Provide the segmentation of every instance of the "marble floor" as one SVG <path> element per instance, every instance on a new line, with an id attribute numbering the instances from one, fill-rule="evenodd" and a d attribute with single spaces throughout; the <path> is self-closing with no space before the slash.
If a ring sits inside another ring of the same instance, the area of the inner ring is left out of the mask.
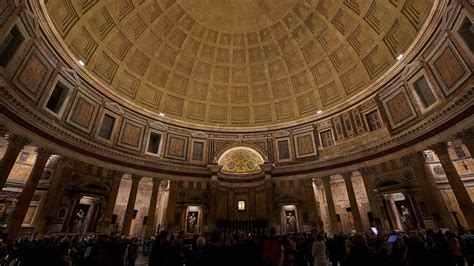
<path id="1" fill-rule="evenodd" d="M 138 266 L 144 266 L 148 265 L 148 256 L 146 256 L 140 255 L 136 261 L 135 265 Z"/>

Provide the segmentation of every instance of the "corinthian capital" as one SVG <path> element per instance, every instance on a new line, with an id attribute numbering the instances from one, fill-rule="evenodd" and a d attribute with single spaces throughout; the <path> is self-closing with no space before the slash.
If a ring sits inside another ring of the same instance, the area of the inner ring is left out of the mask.
<path id="1" fill-rule="evenodd" d="M 6 126 L 2 125 L 0 125 L 0 137 L 2 137 L 6 135 L 8 131 L 8 128 Z"/>
<path id="2" fill-rule="evenodd" d="M 454 136 L 455 139 L 459 139 L 464 143 L 469 142 L 473 142 L 474 140 L 474 128 L 467 128 L 469 129 L 465 129 L 460 132 L 456 133 Z"/>
<path id="3" fill-rule="evenodd" d="M 371 176 L 375 175 L 376 171 L 376 167 L 374 166 L 368 166 L 370 167 L 365 167 L 361 168 L 358 170 L 362 176 Z"/>
<path id="4" fill-rule="evenodd" d="M 424 163 L 425 161 L 425 156 L 423 152 L 419 151 L 418 152 L 414 152 L 402 157 L 401 160 L 404 166 L 408 166 L 417 163 Z"/>
<path id="5" fill-rule="evenodd" d="M 350 180 L 353 174 L 352 171 L 347 172 L 341 173 L 341 177 L 342 176 L 344 180 Z"/>
<path id="6" fill-rule="evenodd" d="M 11 134 L 7 136 L 7 140 L 9 144 L 9 148 L 17 149 L 20 150 L 24 148 L 25 146 L 30 144 L 31 142 L 25 137 L 24 136 Z"/>
<path id="7" fill-rule="evenodd" d="M 36 161 L 37 160 L 48 160 L 53 153 L 53 151 L 49 149 L 40 147 L 36 149 L 37 155 Z"/>
<path id="8" fill-rule="evenodd" d="M 430 146 L 429 148 L 435 152 L 435 153 L 439 155 L 440 154 L 448 154 L 448 143 L 446 142 L 439 142 Z"/>

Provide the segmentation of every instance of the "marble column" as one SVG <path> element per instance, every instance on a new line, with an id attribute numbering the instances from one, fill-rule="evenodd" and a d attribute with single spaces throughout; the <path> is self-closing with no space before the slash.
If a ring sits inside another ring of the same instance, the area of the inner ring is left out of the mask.
<path id="1" fill-rule="evenodd" d="M 455 135 L 455 138 L 460 139 L 466 147 L 468 150 L 472 158 L 474 158 L 474 128 L 470 128 L 462 131 Z"/>
<path id="2" fill-rule="evenodd" d="M 326 198 L 328 209 L 328 215 L 330 220 L 331 230 L 333 234 L 337 233 L 340 231 L 339 224 L 337 220 L 337 215 L 335 206 L 332 193 L 331 184 L 331 177 L 329 176 L 323 176 L 322 179 L 324 187 Z"/>
<path id="3" fill-rule="evenodd" d="M 222 167 L 216 163 L 208 164 L 208 168 L 211 173 L 211 181 L 208 185 L 209 189 L 209 196 L 208 215 L 207 224 L 209 232 L 217 228 L 218 211 L 219 210 L 218 203 L 219 205 L 218 198 L 218 174 Z"/>
<path id="4" fill-rule="evenodd" d="M 100 233 L 110 235 L 112 232 L 113 227 L 112 224 L 112 220 L 113 214 L 115 207 L 119 189 L 120 188 L 120 184 L 124 173 L 119 171 L 114 170 L 113 175 L 113 179 L 105 209 L 104 216 Z"/>
<path id="5" fill-rule="evenodd" d="M 437 155 L 441 163 L 446 174 L 448 180 L 456 198 L 469 228 L 474 229 L 474 206 L 466 188 L 451 159 L 448 152 L 448 144 L 445 142 L 440 142 L 430 147 Z"/>
<path id="6" fill-rule="evenodd" d="M 72 159 L 67 157 L 62 157 L 58 159 L 58 164 L 55 171 L 50 185 L 48 191 L 42 204 L 38 211 L 35 219 L 37 222 L 35 225 L 35 232 L 42 232 L 49 233 L 50 230 L 53 224 L 62 201 L 67 184 L 68 184 L 73 171 L 74 166 L 77 162 Z"/>
<path id="7" fill-rule="evenodd" d="M 173 232 L 175 214 L 176 210 L 176 204 L 178 197 L 178 182 L 173 180 L 169 180 L 169 188 L 168 201 L 166 209 L 165 220 L 165 229 L 169 231 L 169 232 Z"/>
<path id="8" fill-rule="evenodd" d="M 253 188 L 249 188 L 249 200 L 247 208 L 248 208 L 249 212 L 249 216 L 251 220 L 257 219 L 256 201 L 255 188 L 251 187 Z"/>
<path id="9" fill-rule="evenodd" d="M 362 233 L 365 231 L 364 230 L 360 213 L 355 193 L 353 186 L 351 176 L 352 178 L 352 172 L 347 172 L 342 174 L 346 187 L 350 204 L 352 216 L 353 216 L 355 229 L 357 233 Z"/>
<path id="10" fill-rule="evenodd" d="M 132 223 L 134 210 L 136 198 L 138 190 L 139 183 L 141 179 L 141 176 L 133 175 L 131 176 L 132 182 L 131 188 L 127 204 L 122 231 L 122 235 L 126 236 L 130 235 L 131 223 Z"/>
<path id="11" fill-rule="evenodd" d="M 228 187 L 227 190 L 227 219 L 229 219 L 231 220 L 235 218 L 238 218 L 236 214 L 237 214 L 235 201 L 234 194 L 234 190 L 232 187 Z"/>
<path id="12" fill-rule="evenodd" d="M 53 154 L 50 150 L 42 148 L 38 148 L 36 160 L 25 185 L 23 189 L 18 198 L 18 200 L 12 214 L 5 231 L 9 240 L 13 240 L 17 238 L 20 229 L 29 207 L 31 201 L 33 197 L 39 181 L 45 166 L 49 158 Z"/>
<path id="13" fill-rule="evenodd" d="M 426 206 L 429 211 L 435 219 L 438 217 L 442 220 L 440 221 L 434 221 L 439 224 L 437 226 L 450 228 L 450 230 L 455 231 L 455 226 L 452 220 L 448 209 L 444 201 L 440 191 L 431 173 L 431 171 L 426 168 L 425 159 L 423 152 L 417 152 L 411 154 L 406 157 L 410 162 L 419 186 L 421 190 L 424 197 Z"/>
<path id="14" fill-rule="evenodd" d="M 266 196 L 265 195 L 266 207 L 266 217 L 268 224 L 268 229 L 271 227 L 275 227 L 276 225 L 275 215 L 274 202 L 273 185 L 272 176 L 271 172 L 273 168 L 273 164 L 266 162 L 268 163 L 261 164 L 260 166 L 263 171 L 264 171 L 265 175 L 264 182 L 265 186 L 265 190 Z"/>
<path id="15" fill-rule="evenodd" d="M 274 226 L 275 221 L 274 216 L 275 218 L 274 211 L 273 192 L 273 184 L 272 180 L 268 179 L 269 180 L 265 180 L 265 187 L 266 199 L 265 197 L 266 203 L 266 210 L 268 226 L 269 228 Z"/>
<path id="16" fill-rule="evenodd" d="M 158 194 L 160 186 L 161 179 L 155 178 L 153 178 L 153 184 L 152 191 L 149 208 L 148 211 L 148 215 L 145 232 L 145 237 L 150 237 L 155 235 L 156 227 L 155 223 L 156 211 L 156 207 L 158 199 Z"/>
<path id="17" fill-rule="evenodd" d="M 21 136 L 15 135 L 9 135 L 7 138 L 8 146 L 4 155 L 0 163 L 0 191 L 2 190 L 8 178 L 20 152 L 24 147 L 30 143 L 26 138 Z"/>
<path id="18" fill-rule="evenodd" d="M 210 231 L 216 229 L 217 222 L 218 202 L 218 183 L 215 179 L 208 184 L 209 186 L 209 204 L 208 227 Z"/>
<path id="19" fill-rule="evenodd" d="M 383 233 L 385 231 L 382 222 L 382 217 L 380 213 L 380 209 L 377 203 L 377 200 L 374 191 L 373 179 L 375 176 L 375 168 L 373 167 L 364 167 L 366 168 L 359 169 L 360 174 L 361 174 L 364 185 L 369 203 L 373 219 L 374 219 L 374 224 L 379 232 Z"/>
<path id="20" fill-rule="evenodd" d="M 318 213 L 318 209 L 317 209 L 315 196 L 313 188 L 312 180 L 310 179 L 306 179 L 304 180 L 300 180 L 300 182 L 304 182 L 304 187 L 305 199 L 308 212 L 310 220 L 310 225 L 314 224 L 318 224 L 320 214 Z M 318 225 L 316 226 L 319 227 Z"/>

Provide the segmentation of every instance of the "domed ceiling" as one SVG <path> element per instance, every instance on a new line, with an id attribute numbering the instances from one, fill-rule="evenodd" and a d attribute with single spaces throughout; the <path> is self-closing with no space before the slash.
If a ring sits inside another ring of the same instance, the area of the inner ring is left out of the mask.
<path id="1" fill-rule="evenodd" d="M 244 127 L 276 124 L 312 116 L 319 110 L 324 110 L 344 102 L 372 84 L 388 70 L 415 40 L 432 7 L 431 0 L 263 0 L 69 0 L 48 0 L 45 4 L 54 27 L 76 59 L 85 62 L 85 69 L 107 87 L 129 102 L 176 120 L 214 126 Z"/>

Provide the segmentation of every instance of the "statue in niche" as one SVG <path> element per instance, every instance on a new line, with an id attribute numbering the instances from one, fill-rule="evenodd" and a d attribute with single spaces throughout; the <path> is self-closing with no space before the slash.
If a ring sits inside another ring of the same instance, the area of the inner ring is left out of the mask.
<path id="1" fill-rule="evenodd" d="M 402 205 L 401 207 L 401 211 L 402 217 L 401 216 L 402 223 L 404 226 L 406 230 L 413 230 L 414 228 L 412 221 L 412 219 L 410 211 L 408 208 Z"/>
<path id="2" fill-rule="evenodd" d="M 72 230 L 72 232 L 76 233 L 80 233 L 82 225 L 82 222 L 84 218 L 85 214 L 84 210 L 80 209 L 76 214 L 74 218 Z"/>
<path id="3" fill-rule="evenodd" d="M 296 232 L 296 219 L 295 212 L 293 211 L 287 211 L 286 214 L 286 222 L 287 232 L 289 233 Z"/>
<path id="4" fill-rule="evenodd" d="M 197 217 L 197 213 L 195 212 L 189 212 L 188 221 L 188 232 L 191 233 L 195 233 L 196 231 Z"/>

